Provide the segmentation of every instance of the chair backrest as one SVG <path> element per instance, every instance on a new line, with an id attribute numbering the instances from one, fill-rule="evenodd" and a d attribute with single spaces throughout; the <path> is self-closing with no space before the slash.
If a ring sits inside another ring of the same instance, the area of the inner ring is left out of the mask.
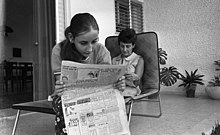
<path id="1" fill-rule="evenodd" d="M 142 93 L 146 93 L 150 91 L 150 89 L 156 89 L 160 90 L 159 75 L 159 64 L 158 45 L 158 38 L 156 33 L 154 32 L 143 32 L 145 33 L 141 33 L 137 34 L 137 38 L 136 45 L 133 51 L 143 57 L 144 61 L 144 72 L 142 78 L 142 83 L 141 90 L 142 88 Z M 120 51 L 118 43 L 118 37 L 116 36 L 111 36 L 106 38 L 105 43 L 106 48 L 109 50 L 112 58 L 115 57 L 120 54 Z"/>

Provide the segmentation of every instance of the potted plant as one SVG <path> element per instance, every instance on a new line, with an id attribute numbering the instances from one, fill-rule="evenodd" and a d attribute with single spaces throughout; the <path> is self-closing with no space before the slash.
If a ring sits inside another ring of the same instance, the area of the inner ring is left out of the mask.
<path id="1" fill-rule="evenodd" d="M 202 77 L 204 77 L 204 75 L 197 74 L 198 69 L 197 69 L 193 71 L 190 72 L 192 73 L 189 73 L 189 72 L 185 70 L 186 75 L 185 76 L 181 74 L 180 73 L 180 77 L 179 79 L 183 82 L 177 87 L 181 87 L 182 86 L 186 88 L 186 97 L 195 97 L 195 92 L 197 84 L 204 85 Z"/>
<path id="2" fill-rule="evenodd" d="M 173 66 L 167 67 L 163 66 L 165 67 L 160 68 L 160 84 L 167 86 L 171 86 L 176 83 L 179 78 L 180 74 L 177 69 L 177 68 Z M 165 65 L 166 63 L 167 58 L 167 54 L 166 51 L 165 51 L 161 48 L 158 49 L 159 57 L 159 61 L 160 65 Z"/>
<path id="3" fill-rule="evenodd" d="M 220 60 L 216 60 L 218 61 L 214 61 L 214 64 L 220 67 Z M 220 69 L 218 68 L 216 68 L 216 71 L 219 71 Z"/>
<path id="4" fill-rule="evenodd" d="M 213 77 L 215 78 L 210 80 L 212 81 L 209 81 L 207 87 L 206 85 L 205 90 L 208 96 L 213 99 L 220 99 L 220 73 L 217 75 Z M 220 60 L 216 61 L 213 61 L 216 63 L 214 64 L 220 67 Z M 219 68 L 216 68 L 216 71 L 220 70 Z"/>

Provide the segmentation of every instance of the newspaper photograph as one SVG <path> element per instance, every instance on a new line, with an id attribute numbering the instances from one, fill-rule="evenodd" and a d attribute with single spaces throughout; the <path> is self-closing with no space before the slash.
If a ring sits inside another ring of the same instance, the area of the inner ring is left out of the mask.
<path id="1" fill-rule="evenodd" d="M 126 73 L 126 66 L 106 65 L 82 64 L 74 62 L 64 61 L 63 60 L 61 70 L 61 79 L 68 85 L 68 89 L 64 93 L 61 98 L 62 100 L 62 105 L 65 123 L 68 135 L 130 135 L 130 131 L 125 108 L 125 102 L 123 97 L 120 92 L 112 87 L 112 84 L 117 81 L 119 77 L 120 77 Z"/>

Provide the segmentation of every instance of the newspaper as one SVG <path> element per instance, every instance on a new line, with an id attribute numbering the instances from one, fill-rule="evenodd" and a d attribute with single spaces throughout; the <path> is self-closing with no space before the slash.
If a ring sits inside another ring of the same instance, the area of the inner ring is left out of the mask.
<path id="1" fill-rule="evenodd" d="M 61 74 L 61 80 L 65 82 L 67 89 L 61 97 L 62 101 L 62 105 L 65 123 L 68 135 L 130 135 L 129 126 L 127 118 L 124 99 L 120 92 L 112 87 L 112 84 L 117 81 L 120 77 L 126 73 L 126 66 L 112 65 L 106 65 L 84 64 L 67 61 L 62 61 Z"/>

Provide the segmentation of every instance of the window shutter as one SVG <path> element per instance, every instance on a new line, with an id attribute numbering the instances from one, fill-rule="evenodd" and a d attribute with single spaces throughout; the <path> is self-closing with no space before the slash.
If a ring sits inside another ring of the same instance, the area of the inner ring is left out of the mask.
<path id="1" fill-rule="evenodd" d="M 135 0 L 131 0 L 131 16 L 132 22 L 131 20 L 132 24 L 132 28 L 138 33 L 143 32 L 143 7 L 141 2 Z"/>
<path id="2" fill-rule="evenodd" d="M 115 0 L 115 14 L 116 28 L 116 32 L 119 32 L 124 29 L 128 27 L 128 28 L 132 28 L 138 33 L 143 32 L 143 2 L 141 2 L 138 0 Z"/>
<path id="3" fill-rule="evenodd" d="M 130 19 L 129 4 L 129 0 L 115 0 L 115 10 L 116 26 L 116 32 L 120 32 L 123 29 L 127 27 L 130 27 Z"/>

